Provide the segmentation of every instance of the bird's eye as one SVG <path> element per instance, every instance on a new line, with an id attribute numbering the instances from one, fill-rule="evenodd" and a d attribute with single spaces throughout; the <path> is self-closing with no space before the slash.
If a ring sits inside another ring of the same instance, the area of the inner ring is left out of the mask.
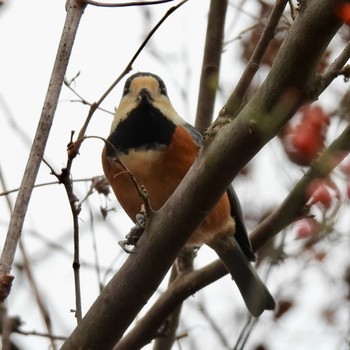
<path id="1" fill-rule="evenodd" d="M 159 89 L 161 94 L 167 96 L 167 90 L 165 85 L 164 84 L 160 84 Z"/>
<path id="2" fill-rule="evenodd" d="M 130 87 L 129 86 L 125 86 L 123 90 L 123 96 L 127 95 L 130 91 Z"/>
<path id="3" fill-rule="evenodd" d="M 127 79 L 125 83 L 123 91 L 123 95 L 122 95 L 123 97 L 128 94 L 130 93 L 131 89 L 131 85 L 132 77 L 128 79 Z"/>

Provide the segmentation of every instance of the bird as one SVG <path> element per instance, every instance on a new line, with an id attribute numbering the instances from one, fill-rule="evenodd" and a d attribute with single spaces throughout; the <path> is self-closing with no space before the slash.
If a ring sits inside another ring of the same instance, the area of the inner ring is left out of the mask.
<path id="1" fill-rule="evenodd" d="M 125 83 L 121 100 L 116 110 L 109 135 L 102 152 L 102 164 L 105 175 L 122 207 L 130 218 L 135 222 L 143 203 L 135 184 L 130 175 L 130 172 L 136 181 L 145 188 L 152 209 L 157 210 L 161 208 L 177 187 L 194 162 L 202 145 L 202 134 L 182 118 L 175 110 L 169 98 L 165 83 L 158 75 L 147 72 L 139 72 L 130 76 Z M 245 224 L 241 207 L 235 191 L 231 185 L 188 240 L 185 246 L 196 247 L 206 244 L 216 252 L 235 282 L 251 315 L 258 318 L 264 310 L 273 310 L 275 306 L 273 297 L 258 275 L 251 263 L 255 258 Z"/>

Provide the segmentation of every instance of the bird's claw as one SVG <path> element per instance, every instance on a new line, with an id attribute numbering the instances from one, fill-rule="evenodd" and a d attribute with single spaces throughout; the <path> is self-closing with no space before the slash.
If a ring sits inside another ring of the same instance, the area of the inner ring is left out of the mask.
<path id="1" fill-rule="evenodd" d="M 129 254 L 133 253 L 133 250 L 130 249 L 126 246 L 130 245 L 130 244 L 127 239 L 126 240 L 122 240 L 118 242 L 119 246 L 127 253 Z"/>
<path id="2" fill-rule="evenodd" d="M 127 253 L 129 254 L 135 252 L 133 250 L 128 248 L 128 246 L 132 246 L 136 247 L 137 243 L 141 236 L 146 226 L 146 212 L 142 211 L 136 215 L 136 221 L 135 226 L 131 228 L 130 232 L 124 237 L 127 239 L 118 242 L 119 246 Z"/>
<path id="3" fill-rule="evenodd" d="M 136 214 L 136 227 L 137 225 L 144 230 L 146 226 L 147 221 L 146 214 L 144 211 L 139 212 L 141 213 Z"/>

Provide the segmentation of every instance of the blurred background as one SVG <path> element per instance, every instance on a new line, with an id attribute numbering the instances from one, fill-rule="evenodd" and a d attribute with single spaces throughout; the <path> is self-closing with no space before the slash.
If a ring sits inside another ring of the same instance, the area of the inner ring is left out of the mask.
<path id="1" fill-rule="evenodd" d="M 263 258 L 257 269 L 280 305 L 278 311 L 264 313 L 257 322 L 249 321 L 247 312 L 234 283 L 226 276 L 185 301 L 178 330 L 179 338 L 173 349 L 258 349 L 285 350 L 296 349 L 343 350 L 350 348 L 350 319 L 349 297 L 350 277 L 349 234 L 350 160 L 346 158 L 329 179 L 315 185 L 310 196 L 311 214 L 288 227 L 259 255 Z M 14 204 L 42 108 L 65 17 L 65 2 L 38 0 L 29 1 L 7 0 L 0 8 L 0 143 L 0 166 L 2 182 L 0 201 L 0 247 L 4 243 L 10 218 L 9 205 Z M 48 331 L 43 318 L 49 319 L 57 348 L 76 326 L 73 269 L 73 223 L 66 193 L 46 165 L 42 163 L 31 200 L 22 235 L 22 247 L 18 250 L 13 272 L 15 279 L 12 291 L 5 305 L 9 316 L 20 317 L 21 327 L 10 337 L 19 349 L 49 349 L 54 347 L 45 335 Z M 73 130 L 79 133 L 90 108 L 81 101 L 96 102 L 124 69 L 149 32 L 173 3 L 163 5 L 120 8 L 104 8 L 88 6 L 82 19 L 71 57 L 66 77 L 69 87 L 64 85 L 45 153 L 45 159 L 57 173 L 67 162 L 67 147 Z M 349 120 L 349 84 L 341 77 L 334 81 L 315 104 L 298 112 L 289 125 L 259 153 L 234 182 L 250 230 L 279 205 L 310 165 L 310 161 L 340 133 Z M 132 225 L 112 194 L 97 193 L 93 178 L 103 174 L 100 157 L 103 143 L 96 139 L 87 139 L 73 165 L 74 191 L 83 205 L 79 218 L 81 241 L 81 278 L 83 313 L 87 311 L 103 287 L 128 256 L 118 245 Z M 134 64 L 132 72 L 147 71 L 160 75 L 166 83 L 169 96 L 177 112 L 194 125 L 209 5 L 209 1 L 190 0 L 169 17 L 152 38 Z M 241 0 L 229 2 L 214 119 L 238 81 L 266 23 L 273 1 Z M 93 117 L 86 135 L 108 136 L 115 109 L 119 103 L 124 79 L 106 99 Z M 293 14 L 288 6 L 276 35 L 252 84 L 250 94 L 260 85 L 270 68 L 277 50 L 292 21 Z M 349 38 L 349 29 L 345 26 L 331 44 L 323 61 L 324 69 L 337 57 Z M 196 267 L 204 266 L 216 258 L 209 248 L 202 247 L 195 261 Z M 166 278 L 154 298 L 167 286 Z M 3 194 L 14 189 L 8 196 Z"/>

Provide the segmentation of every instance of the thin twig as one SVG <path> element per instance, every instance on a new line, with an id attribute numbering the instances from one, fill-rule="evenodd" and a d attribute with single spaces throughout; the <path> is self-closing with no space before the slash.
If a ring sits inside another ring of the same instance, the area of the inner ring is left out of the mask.
<path id="1" fill-rule="evenodd" d="M 99 263 L 99 258 L 97 246 L 96 232 L 95 231 L 94 216 L 92 211 L 90 207 L 89 209 L 90 221 L 90 229 L 92 236 L 92 245 L 94 256 L 94 267 L 96 274 L 98 282 L 99 290 L 101 292 L 103 288 L 102 280 L 101 275 L 102 277 L 100 262 Z"/>
<path id="2" fill-rule="evenodd" d="M 118 163 L 123 169 L 122 173 L 126 173 L 129 174 L 130 177 L 139 195 L 143 201 L 145 206 L 146 214 L 151 215 L 149 214 L 153 211 L 149 200 L 148 195 L 146 190 L 142 184 L 139 184 L 137 180 L 133 174 L 120 159 L 118 156 L 117 151 L 113 144 L 105 138 L 97 136 L 85 136 L 81 139 L 78 139 L 76 142 L 82 143 L 85 139 L 97 139 L 101 140 L 107 145 L 112 148 L 114 155 L 114 161 Z M 114 175 L 118 177 L 121 173 Z"/>
<path id="3" fill-rule="evenodd" d="M 259 68 L 262 59 L 270 42 L 273 38 L 277 27 L 288 0 L 277 0 L 272 10 L 262 34 L 247 65 L 245 70 L 240 79 L 237 85 L 220 113 L 222 115 L 227 113 L 231 115 L 236 115 L 240 108 L 245 95 L 255 75 Z"/>
<path id="4" fill-rule="evenodd" d="M 305 194 L 306 188 L 314 179 L 328 176 L 339 163 L 343 160 L 350 150 L 350 124 L 344 130 L 320 156 L 312 165 L 310 168 L 294 187 L 292 191 L 288 195 L 280 206 L 264 220 L 259 225 L 251 234 L 252 245 L 255 250 L 259 249 L 263 244 L 279 232 L 286 226 L 302 215 L 303 209 L 306 203 Z"/>
<path id="5" fill-rule="evenodd" d="M 254 30 L 255 29 L 259 26 L 265 23 L 264 19 L 260 19 L 259 21 L 252 25 L 242 30 L 234 37 L 230 39 L 225 41 L 223 44 L 223 48 L 225 49 L 225 47 L 237 40 L 240 40 L 244 34 Z"/>
<path id="6" fill-rule="evenodd" d="M 54 339 L 52 327 L 50 314 L 48 309 L 43 300 L 41 295 L 32 270 L 30 260 L 28 256 L 27 251 L 25 247 L 22 239 L 20 239 L 19 244 L 20 249 L 24 263 L 24 267 L 27 275 L 37 303 L 48 333 L 47 336 L 51 342 L 51 346 L 53 350 L 57 349 Z"/>
<path id="7" fill-rule="evenodd" d="M 54 350 L 57 348 L 53 338 L 52 337 L 52 329 L 50 317 L 49 312 L 43 300 L 38 287 L 31 267 L 31 263 L 22 239 L 20 239 L 19 244 L 20 250 L 24 261 L 23 265 L 35 297 L 38 306 L 42 317 L 48 332 L 48 336 L 50 340 L 52 348 Z M 6 191 L 7 187 L 2 171 L 0 166 L 0 183 L 4 191 Z M 12 215 L 13 207 L 11 199 L 9 196 L 6 196 L 7 205 L 10 215 Z"/>
<path id="8" fill-rule="evenodd" d="M 315 84 L 316 88 L 314 91 L 314 93 L 316 97 L 320 95 L 331 83 L 337 77 L 342 74 L 342 70 L 349 60 L 350 58 L 350 41 L 349 41 L 338 57 L 334 60 L 327 70 L 323 75 L 319 77 L 318 81 L 319 82 Z"/>
<path id="9" fill-rule="evenodd" d="M 255 319 L 251 316 L 249 316 L 247 320 L 233 349 L 234 350 L 243 350 L 248 339 L 253 329 L 256 324 L 258 319 Z"/>
<path id="10" fill-rule="evenodd" d="M 34 185 L 33 189 L 34 188 L 37 188 L 49 186 L 54 185 L 61 184 L 61 182 L 59 181 L 50 181 L 52 182 L 47 182 Z M 21 189 L 19 188 L 15 188 L 15 189 L 4 191 L 0 193 L 0 197 L 2 196 L 6 196 L 9 194 L 17 192 Z M 75 183 L 80 182 L 84 182 L 93 181 L 94 177 L 90 178 L 73 179 L 72 182 Z M 102 175 L 100 176 L 96 176 L 98 177 L 102 177 Z"/>
<path id="11" fill-rule="evenodd" d="M 75 94 L 79 99 L 78 101 L 71 100 L 68 102 L 79 102 L 83 104 L 84 105 L 92 106 L 92 103 L 89 102 L 78 93 L 72 86 L 72 82 L 74 82 L 79 74 L 79 73 L 72 79 L 68 81 L 65 77 L 64 82 L 65 86 Z M 114 113 L 103 108 L 99 107 L 97 109 L 102 111 L 111 115 L 114 115 Z"/>
<path id="12" fill-rule="evenodd" d="M 14 115 L 10 107 L 7 103 L 6 101 L 0 93 L 0 105 L 1 103 L 4 111 L 4 114 L 7 118 L 8 122 L 10 126 L 15 132 L 18 137 L 22 140 L 24 144 L 30 148 L 32 144 L 32 140 L 27 134 L 23 128 L 18 124 Z M 45 164 L 49 167 L 52 168 L 49 163 L 44 157 L 42 160 L 44 164 Z"/>
<path id="13" fill-rule="evenodd" d="M 35 331 L 29 331 L 17 330 L 16 333 L 27 336 L 32 336 L 45 337 L 49 337 L 56 340 L 66 340 L 67 337 L 63 336 L 53 335 L 49 335 L 46 333 L 39 332 Z"/>
<path id="14" fill-rule="evenodd" d="M 93 115 L 96 110 L 115 87 L 123 78 L 127 74 L 132 70 L 132 66 L 151 38 L 158 29 L 169 16 L 181 6 L 189 0 L 183 0 L 177 5 L 170 8 L 161 19 L 149 33 L 145 39 L 131 59 L 123 71 L 104 93 L 97 102 L 92 104 L 90 110 L 82 128 L 79 133 L 77 139 L 82 140 L 86 132 L 88 126 Z M 78 155 L 80 147 L 80 142 L 75 142 L 74 152 L 70 153 L 69 159 L 73 159 Z M 66 168 L 70 169 L 69 164 Z"/>
<path id="15" fill-rule="evenodd" d="M 102 7 L 115 7 L 119 8 L 122 7 L 139 6 L 156 5 L 170 2 L 175 0 L 159 0 L 144 2 L 146 1 L 139 1 L 124 3 L 108 3 L 91 0 L 84 0 L 85 3 L 93 6 Z"/>
<path id="16" fill-rule="evenodd" d="M 75 299 L 76 303 L 75 314 L 78 324 L 82 318 L 81 289 L 80 282 L 80 257 L 79 234 L 79 215 L 81 208 L 78 204 L 78 199 L 73 190 L 73 183 L 71 180 L 70 172 L 67 167 L 63 168 L 60 174 L 56 173 L 53 169 L 51 170 L 53 175 L 57 177 L 58 181 L 64 185 L 68 198 L 73 220 L 74 253 L 73 262 L 74 279 L 75 291 Z M 73 138 L 73 132 L 71 136 Z"/>
<path id="17" fill-rule="evenodd" d="M 156 338 L 154 343 L 153 350 L 166 350 L 171 349 L 176 338 L 176 332 L 178 325 L 179 320 L 182 307 L 182 303 L 178 303 L 180 304 L 174 309 L 172 313 L 165 318 L 162 325 L 158 328 Z M 175 262 L 170 273 L 168 288 L 174 280 L 179 277 L 179 272 Z M 119 345 L 117 345 L 113 350 L 117 350 Z"/>
<path id="18" fill-rule="evenodd" d="M 295 17 L 296 19 L 297 11 L 292 1 L 293 0 L 288 0 L 291 13 L 291 16 L 294 21 Z"/>
<path id="19" fill-rule="evenodd" d="M 229 349 L 230 347 L 228 342 L 223 332 L 223 330 L 219 324 L 217 324 L 217 323 L 211 315 L 206 306 L 204 302 L 198 302 L 197 307 L 200 312 L 205 319 L 209 324 L 211 329 L 213 332 L 217 337 L 221 343 L 223 349 Z"/>

